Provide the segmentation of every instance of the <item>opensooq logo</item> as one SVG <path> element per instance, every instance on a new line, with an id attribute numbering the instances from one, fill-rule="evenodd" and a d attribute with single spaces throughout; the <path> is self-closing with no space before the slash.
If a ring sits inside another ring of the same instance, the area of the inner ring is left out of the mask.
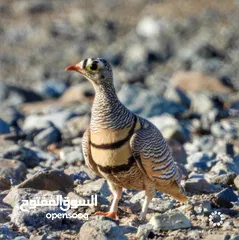
<path id="1" fill-rule="evenodd" d="M 78 207 L 87 206 L 97 206 L 97 195 L 91 195 L 91 199 L 85 200 L 69 199 L 68 197 L 64 197 L 64 198 L 60 195 L 56 195 L 56 199 L 50 198 L 52 199 L 46 199 L 38 197 L 28 200 L 22 200 L 22 204 L 20 206 L 20 210 L 25 212 L 31 210 L 31 209 L 35 209 L 38 207 L 55 207 L 59 206 L 60 209 L 65 212 L 69 210 L 70 209 L 77 209 Z"/>

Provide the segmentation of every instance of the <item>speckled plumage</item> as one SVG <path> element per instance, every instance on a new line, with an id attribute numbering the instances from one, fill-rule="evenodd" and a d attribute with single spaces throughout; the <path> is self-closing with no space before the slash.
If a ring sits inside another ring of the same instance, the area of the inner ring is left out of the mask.
<path id="1" fill-rule="evenodd" d="M 141 190 L 146 190 L 146 198 L 141 215 L 141 217 L 145 217 L 148 205 L 155 191 L 161 191 L 169 194 L 178 200 L 185 201 L 187 200 L 182 191 L 180 184 L 181 177 L 179 173 L 178 168 L 172 157 L 172 155 L 166 142 L 158 129 L 150 122 L 134 114 L 121 103 L 116 94 L 113 84 L 113 77 L 111 67 L 105 60 L 99 59 L 88 59 L 78 64 L 79 68 L 89 69 L 85 75 L 82 69 L 79 71 L 91 81 L 95 89 L 96 94 L 92 109 L 92 113 L 90 126 L 84 135 L 82 144 L 85 160 L 89 168 L 108 181 L 112 192 L 113 192 L 114 198 L 111 208 L 111 212 L 117 211 L 118 200 L 121 196 L 122 188 Z M 99 71 L 90 70 L 92 64 L 98 64 Z"/>

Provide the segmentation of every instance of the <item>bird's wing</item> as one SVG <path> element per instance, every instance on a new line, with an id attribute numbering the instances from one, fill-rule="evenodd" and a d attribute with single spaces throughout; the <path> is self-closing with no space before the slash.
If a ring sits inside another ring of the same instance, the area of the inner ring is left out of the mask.
<path id="1" fill-rule="evenodd" d="M 97 174 L 98 175 L 102 177 L 98 170 L 97 166 L 93 160 L 91 156 L 90 147 L 90 129 L 88 128 L 85 132 L 82 139 L 82 148 L 83 154 L 86 164 L 90 170 L 91 170 Z"/>
<path id="2" fill-rule="evenodd" d="M 181 177 L 177 165 L 174 161 L 170 150 L 166 141 L 160 132 L 153 124 L 148 121 L 140 119 L 142 120 L 141 126 L 142 125 L 141 129 L 140 129 L 134 133 L 130 140 L 130 145 L 132 153 L 140 169 L 148 176 L 150 180 L 154 182 L 157 187 L 157 189 L 169 194 L 182 201 L 185 201 L 185 196 L 181 192 L 181 188 L 180 183 Z"/>

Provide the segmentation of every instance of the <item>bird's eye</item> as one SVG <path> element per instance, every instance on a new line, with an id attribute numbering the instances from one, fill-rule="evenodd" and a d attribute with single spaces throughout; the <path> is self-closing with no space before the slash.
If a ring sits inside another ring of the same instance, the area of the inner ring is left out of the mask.
<path id="1" fill-rule="evenodd" d="M 90 69 L 94 71 L 98 69 L 98 64 L 95 62 L 94 62 L 90 65 Z"/>
<path id="2" fill-rule="evenodd" d="M 100 69 L 100 65 L 97 61 L 93 61 L 92 63 L 86 66 L 86 69 L 90 72 L 96 71 Z"/>

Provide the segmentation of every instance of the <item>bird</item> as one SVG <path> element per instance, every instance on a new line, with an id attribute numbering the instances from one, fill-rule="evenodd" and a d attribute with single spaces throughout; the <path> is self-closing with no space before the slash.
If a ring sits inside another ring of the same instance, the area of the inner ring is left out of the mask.
<path id="1" fill-rule="evenodd" d="M 95 215 L 101 215 L 116 219 L 119 219 L 117 214 L 119 201 L 122 196 L 123 188 L 141 191 L 145 190 L 145 198 L 140 215 L 140 219 L 145 219 L 150 202 L 157 191 L 165 193 L 182 202 L 186 202 L 187 198 L 181 183 L 181 172 L 173 158 L 171 151 L 166 141 L 157 127 L 148 120 L 135 114 L 120 102 L 115 89 L 113 81 L 113 71 L 111 65 L 107 60 L 100 58 L 88 58 L 78 63 L 69 66 L 64 70 L 71 71 L 76 71 L 92 83 L 95 92 L 95 96 L 92 107 L 90 124 L 88 128 L 85 132 L 82 139 L 82 149 L 86 165 L 98 175 L 106 180 L 113 195 L 113 199 L 110 208 L 108 212 L 96 212 Z"/>

